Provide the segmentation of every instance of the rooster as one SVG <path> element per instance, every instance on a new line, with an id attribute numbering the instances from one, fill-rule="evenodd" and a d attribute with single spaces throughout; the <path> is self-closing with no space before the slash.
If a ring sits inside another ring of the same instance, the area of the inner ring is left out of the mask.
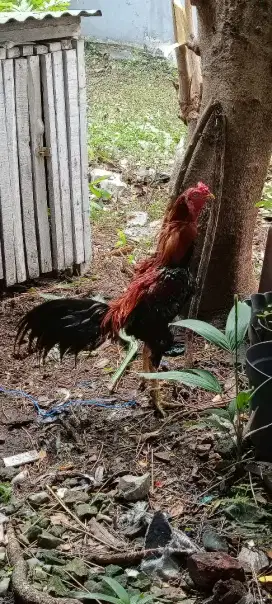
<path id="1" fill-rule="evenodd" d="M 41 360 L 45 360 L 48 353 L 55 345 L 59 345 L 61 359 L 66 352 L 76 355 L 84 349 L 94 350 L 100 346 L 107 337 L 117 341 L 120 330 L 124 330 L 128 335 L 144 342 L 143 357 L 143 368 L 145 372 L 157 371 L 163 356 L 174 344 L 169 324 L 177 316 L 193 294 L 195 286 L 193 277 L 190 271 L 190 263 L 198 230 L 197 224 L 200 213 L 207 201 L 214 198 L 209 189 L 204 183 L 199 183 L 196 187 L 187 190 L 168 206 L 159 236 L 156 251 L 151 257 L 141 262 L 135 269 L 135 274 L 123 295 L 107 303 L 95 297 L 80 299 L 67 298 L 48 301 L 29 311 L 20 322 L 16 339 L 16 344 L 19 349 L 28 335 L 28 353 L 37 352 Z M 152 391 L 153 403 L 162 411 L 157 384 Z"/>

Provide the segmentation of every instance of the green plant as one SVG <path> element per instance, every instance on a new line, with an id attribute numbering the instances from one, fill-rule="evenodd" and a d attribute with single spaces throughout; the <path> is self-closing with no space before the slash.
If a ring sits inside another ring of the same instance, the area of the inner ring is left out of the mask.
<path id="1" fill-rule="evenodd" d="M 265 184 L 264 188 L 261 201 L 256 203 L 256 207 L 258 208 L 262 208 L 270 210 L 272 210 L 272 182 Z"/>
<path id="2" fill-rule="evenodd" d="M 0 0 L 0 12 L 29 12 L 64 11 L 69 8 L 69 3 L 62 0 L 18 0 L 14 2 L 11 2 L 7 0 Z"/>
<path id="3" fill-rule="evenodd" d="M 106 585 L 110 587 L 114 595 L 108 595 L 104 593 L 97 593 L 77 592 L 76 595 L 81 599 L 91 599 L 101 601 L 108 602 L 112 604 L 146 604 L 149 602 L 153 602 L 154 598 L 150 595 L 141 594 L 131 595 L 125 590 L 123 586 L 114 579 L 109 577 L 104 577 L 103 581 Z"/>
<path id="4" fill-rule="evenodd" d="M 186 328 L 191 330 L 203 337 L 209 342 L 216 345 L 220 348 L 233 354 L 242 344 L 246 335 L 251 315 L 251 309 L 246 303 L 237 301 L 237 307 L 235 303 L 228 316 L 224 333 L 209 323 L 194 319 L 187 319 L 178 321 L 172 324 L 172 325 Z M 237 321 L 236 318 L 236 308 L 237 310 Z"/>
<path id="5" fill-rule="evenodd" d="M 120 248 L 126 246 L 127 244 L 127 239 L 126 235 L 123 230 L 119 230 L 117 231 L 118 239 L 115 245 L 116 248 Z"/>
<path id="6" fill-rule="evenodd" d="M 5 504 L 9 502 L 11 497 L 12 491 L 12 489 L 9 483 L 0 483 L 0 502 Z"/>
<path id="7" fill-rule="evenodd" d="M 174 371 L 154 373 L 140 373 L 140 376 L 146 379 L 150 379 L 175 381 L 183 384 L 189 387 L 198 387 L 211 392 L 219 394 L 223 391 L 217 378 L 210 372 L 205 370 L 199 369 L 188 369 L 183 371 Z"/>
<path id="8" fill-rule="evenodd" d="M 110 200 L 112 196 L 109 192 L 97 186 L 98 185 L 102 182 L 106 180 L 107 180 L 108 176 L 103 176 L 94 180 L 89 183 L 89 189 L 93 196 L 94 195 L 97 199 L 104 200 Z"/>

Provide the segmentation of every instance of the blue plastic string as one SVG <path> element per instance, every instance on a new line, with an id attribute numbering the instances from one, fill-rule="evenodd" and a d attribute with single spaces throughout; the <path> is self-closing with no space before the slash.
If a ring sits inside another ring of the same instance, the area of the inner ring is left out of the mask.
<path id="1" fill-rule="evenodd" d="M 47 411 L 43 410 L 40 406 L 37 400 L 31 395 L 27 393 L 22 390 L 17 390 L 7 389 L 0 385 L 0 393 L 7 394 L 14 396 L 21 396 L 31 401 L 38 414 L 44 418 L 52 417 L 59 414 L 68 407 L 72 405 L 91 405 L 104 408 L 113 410 L 136 406 L 136 401 L 133 400 L 118 404 L 112 404 L 104 402 L 103 403 L 103 399 L 77 400 L 69 400 L 62 404 Z"/>

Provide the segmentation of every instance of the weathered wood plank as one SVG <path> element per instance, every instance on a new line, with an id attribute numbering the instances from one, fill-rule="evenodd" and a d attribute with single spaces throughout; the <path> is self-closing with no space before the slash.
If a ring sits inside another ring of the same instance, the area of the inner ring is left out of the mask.
<path id="1" fill-rule="evenodd" d="M 61 18 L 55 19 L 54 18 L 41 20 L 36 22 L 32 20 L 26 20 L 22 22 L 16 22 L 12 21 L 0 26 L 0 43 L 8 40 L 17 44 L 21 44 L 39 40 L 50 40 L 71 37 L 77 37 L 80 33 L 80 16 L 63 15 Z"/>
<path id="2" fill-rule="evenodd" d="M 6 122 L 8 149 L 8 154 L 11 178 L 10 182 L 13 204 L 13 212 L 15 247 L 16 274 L 18 283 L 25 281 L 27 276 L 26 271 L 24 243 L 22 216 L 20 194 L 20 187 L 18 157 L 17 132 L 16 122 L 15 99 L 14 72 L 14 60 L 8 59 L 3 62 L 3 72 L 6 114 Z"/>
<path id="3" fill-rule="evenodd" d="M 49 51 L 49 52 L 53 52 L 60 51 L 61 49 L 61 42 L 59 41 L 56 41 L 52 42 L 48 42 L 47 44 Z"/>
<path id="4" fill-rule="evenodd" d="M 6 48 L 4 47 L 0 47 L 0 59 L 5 59 L 6 57 Z"/>
<path id="5" fill-rule="evenodd" d="M 38 44 L 34 46 L 34 54 L 37 55 L 47 54 L 48 52 L 48 47 L 46 45 L 40 44 Z"/>
<path id="6" fill-rule="evenodd" d="M 72 40 L 70 39 L 63 39 L 59 42 L 61 42 L 61 46 L 62 50 L 67 50 L 72 49 Z"/>
<path id="7" fill-rule="evenodd" d="M 79 264 L 84 262 L 85 258 L 83 238 L 83 215 L 82 196 L 81 173 L 80 136 L 79 109 L 79 99 L 76 50 L 63 51 L 65 82 L 67 131 L 68 137 L 68 150 L 70 173 L 70 184 L 72 208 L 73 235 L 74 253 L 74 263 Z"/>
<path id="8" fill-rule="evenodd" d="M 13 48 L 7 48 L 7 58 L 16 58 L 20 56 L 20 48 L 16 46 L 11 47 Z"/>
<path id="9" fill-rule="evenodd" d="M 40 267 L 42 273 L 52 272 L 51 244 L 47 200 L 46 178 L 45 171 L 45 162 L 44 158 L 39 152 L 43 145 L 44 125 L 42 119 L 41 88 L 40 79 L 40 62 L 38 56 L 30 56 L 28 59 L 28 95 L 30 126 L 31 148 L 33 175 L 33 184 L 35 208 Z"/>
<path id="10" fill-rule="evenodd" d="M 80 130 L 81 171 L 82 189 L 83 222 L 84 236 L 84 243 L 85 263 L 88 264 L 91 259 L 91 239 L 90 216 L 90 210 L 88 178 L 88 162 L 87 139 L 87 111 L 86 88 L 85 58 L 84 49 L 84 40 L 82 39 L 75 42 L 76 46 L 77 58 L 78 85 L 79 93 L 79 108 Z"/>
<path id="11" fill-rule="evenodd" d="M 3 80 L 2 69 L 2 60 L 0 66 L 0 192 L 2 239 L 3 237 L 3 248 L 4 272 L 6 285 L 13 285 L 16 281 L 15 245 L 12 196 L 10 176 L 8 150 L 8 144 L 6 126 L 6 121 L 5 100 Z"/>
<path id="12" fill-rule="evenodd" d="M 34 46 L 30 44 L 26 44 L 28 45 L 24 45 L 20 48 L 21 52 L 21 56 L 29 56 L 33 55 Z"/>
<path id="13" fill-rule="evenodd" d="M 2 258 L 2 254 L 1 245 L 0 247 L 0 280 L 3 280 L 4 276 L 3 265 Z M 1 237 L 1 232 L 0 235 Z"/>
<path id="14" fill-rule="evenodd" d="M 51 227 L 53 254 L 53 268 L 57 270 L 61 270 L 65 267 L 64 258 L 64 246 L 62 224 L 62 218 L 60 192 L 58 154 L 56 128 L 56 121 L 54 101 L 52 66 L 51 53 L 41 56 L 42 78 L 43 98 L 45 133 L 45 139 L 46 145 L 50 150 L 50 156 L 47 160 L 48 178 L 48 189 L 50 212 Z"/>
<path id="15" fill-rule="evenodd" d="M 30 148 L 29 114 L 28 107 L 27 82 L 28 67 L 26 58 L 19 58 L 15 60 L 15 77 L 17 134 L 19 158 L 21 197 L 23 215 L 24 235 L 28 276 L 32 278 L 39 276 L 39 267 L 38 252 L 36 234 L 34 206 L 33 190 L 32 171 Z"/>
<path id="16" fill-rule="evenodd" d="M 71 201 L 68 153 L 66 126 L 66 115 L 65 98 L 64 83 L 63 64 L 62 51 L 52 52 L 52 59 L 55 105 L 57 137 L 58 155 L 60 183 L 60 190 L 62 213 L 63 235 L 65 244 L 64 248 L 65 268 L 72 266 L 74 257 L 73 252 L 73 239 L 72 224 Z"/>

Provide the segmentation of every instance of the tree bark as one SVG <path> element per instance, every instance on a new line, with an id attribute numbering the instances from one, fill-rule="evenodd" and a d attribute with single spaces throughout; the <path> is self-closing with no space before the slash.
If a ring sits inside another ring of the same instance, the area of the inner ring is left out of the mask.
<path id="1" fill-rule="evenodd" d="M 220 102 L 227 120 L 227 125 L 223 188 L 218 226 L 201 306 L 202 311 L 211 313 L 223 311 L 231 306 L 235 292 L 243 295 L 252 292 L 256 287 L 254 283 L 252 267 L 252 244 L 257 211 L 254 205 L 260 198 L 271 154 L 272 140 L 272 0 L 190 0 L 198 7 L 199 43 L 202 62 L 203 89 L 202 112 L 211 100 Z M 212 185 L 212 170 L 208 163 L 212 158 L 207 153 L 207 140 L 203 136 L 194 151 L 194 163 L 197 168 L 188 170 L 182 179 L 178 178 L 172 191 L 176 193 L 189 184 L 195 183 L 196 178 Z"/>

